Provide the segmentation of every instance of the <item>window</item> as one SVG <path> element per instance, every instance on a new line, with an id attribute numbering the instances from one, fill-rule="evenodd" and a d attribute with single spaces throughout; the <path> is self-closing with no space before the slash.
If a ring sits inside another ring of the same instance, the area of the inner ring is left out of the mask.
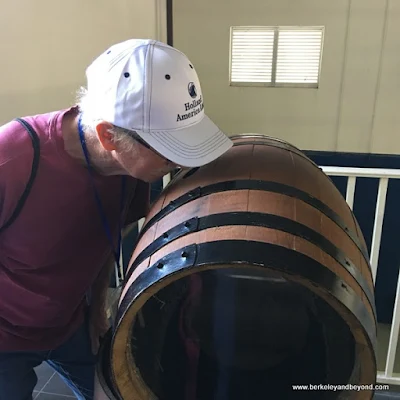
<path id="1" fill-rule="evenodd" d="M 285 87 L 305 87 L 318 88 L 324 31 L 324 27 L 231 27 L 230 69 L 230 82 L 232 86 L 262 86 Z"/>

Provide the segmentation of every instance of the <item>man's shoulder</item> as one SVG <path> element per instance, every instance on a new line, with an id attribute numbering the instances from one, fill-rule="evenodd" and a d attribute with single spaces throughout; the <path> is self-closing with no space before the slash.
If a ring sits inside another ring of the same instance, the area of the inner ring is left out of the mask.
<path id="1" fill-rule="evenodd" d="M 18 159 L 31 151 L 32 147 L 31 140 L 25 129 L 19 122 L 15 121 L 11 121 L 0 127 L 0 165 L 3 165 Z"/>
<path id="2" fill-rule="evenodd" d="M 32 140 L 26 129 L 21 123 L 16 120 L 11 120 L 0 127 L 0 166 L 8 162 L 31 153 L 32 151 Z M 42 145 L 53 139 L 61 128 L 61 123 L 63 115 L 72 109 L 70 108 L 45 113 L 20 117 L 30 125 L 36 133 Z"/>

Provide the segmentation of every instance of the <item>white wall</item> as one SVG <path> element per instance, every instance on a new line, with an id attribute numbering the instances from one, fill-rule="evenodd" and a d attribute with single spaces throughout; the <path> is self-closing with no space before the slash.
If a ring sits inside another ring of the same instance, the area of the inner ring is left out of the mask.
<path id="1" fill-rule="evenodd" d="M 400 153 L 400 0 L 205 0 L 194 2 L 183 0 L 174 0 L 173 20 L 174 24 L 174 46 L 186 53 L 195 65 L 200 77 L 204 94 L 206 112 L 229 134 L 257 132 L 282 138 L 304 149 L 335 151 Z M 240 87 L 229 87 L 229 28 L 234 25 L 325 25 L 325 32 L 320 89 Z"/>
<path id="2" fill-rule="evenodd" d="M 111 44 L 131 38 L 154 38 L 166 42 L 166 21 L 165 0 L 72 0 L 65 2 L 54 0 L 0 0 L 1 9 L 0 16 L 0 124 L 14 117 L 56 110 L 73 104 L 76 91 L 80 85 L 85 84 L 85 70 L 88 64 Z"/>

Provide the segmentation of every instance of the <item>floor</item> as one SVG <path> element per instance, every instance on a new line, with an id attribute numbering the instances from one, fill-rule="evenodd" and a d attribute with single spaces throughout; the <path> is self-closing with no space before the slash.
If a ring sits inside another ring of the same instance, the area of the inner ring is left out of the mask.
<path id="1" fill-rule="evenodd" d="M 42 363 L 39 367 L 35 368 L 38 378 L 38 382 L 35 388 L 33 396 L 33 400 L 71 400 L 76 398 L 71 390 L 54 370 L 46 363 Z M 108 295 L 108 314 L 109 318 L 114 318 L 116 310 L 118 297 L 121 289 L 116 289 L 110 288 Z"/>
<path id="2" fill-rule="evenodd" d="M 389 341 L 390 337 L 391 325 L 389 324 L 382 324 L 378 324 L 377 347 L 377 354 L 378 370 L 383 371 L 385 370 L 385 367 L 388 350 Z M 400 339 L 398 345 L 396 349 L 396 353 L 394 365 L 394 374 L 400 374 Z"/>
<path id="3" fill-rule="evenodd" d="M 38 377 L 38 382 L 35 388 L 33 396 L 33 400 L 69 400 L 76 399 L 73 393 L 69 388 L 47 363 L 43 363 L 35 369 Z"/>
<path id="4" fill-rule="evenodd" d="M 34 390 L 33 400 L 71 400 L 76 398 L 68 387 L 54 371 L 45 363 L 35 369 L 38 376 L 38 382 Z M 377 392 L 372 400 L 400 400 L 400 393 L 392 392 Z"/>
<path id="5" fill-rule="evenodd" d="M 74 394 L 59 376 L 59 375 L 52 370 L 52 368 L 45 363 L 35 369 L 38 376 L 38 382 L 35 388 L 33 399 L 36 400 L 60 400 L 75 399 Z M 390 333 L 390 325 L 379 324 L 378 333 L 377 360 L 378 358 L 378 370 L 384 370 Z M 392 387 L 390 392 L 376 392 L 373 400 L 392 400 L 396 399 L 400 400 L 400 387 Z M 398 346 L 395 362 L 394 373 L 400 373 L 400 346 Z M 119 291 L 111 290 L 109 298 L 110 304 L 114 305 Z M 109 314 L 110 318 L 115 312 L 114 307 L 109 307 Z"/>

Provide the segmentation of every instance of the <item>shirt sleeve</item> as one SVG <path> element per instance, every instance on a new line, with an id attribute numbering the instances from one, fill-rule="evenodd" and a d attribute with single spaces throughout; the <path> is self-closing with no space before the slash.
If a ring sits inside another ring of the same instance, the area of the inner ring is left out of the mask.
<path id="1" fill-rule="evenodd" d="M 34 153 L 31 139 L 25 128 L 16 121 L 12 121 L 0 127 L 0 227 L 4 226 L 13 213 L 25 189 L 30 177 Z"/>
<path id="2" fill-rule="evenodd" d="M 150 184 L 140 180 L 138 180 L 135 190 L 135 193 L 129 207 L 125 223 L 126 226 L 131 224 L 146 216 L 150 209 Z"/>

